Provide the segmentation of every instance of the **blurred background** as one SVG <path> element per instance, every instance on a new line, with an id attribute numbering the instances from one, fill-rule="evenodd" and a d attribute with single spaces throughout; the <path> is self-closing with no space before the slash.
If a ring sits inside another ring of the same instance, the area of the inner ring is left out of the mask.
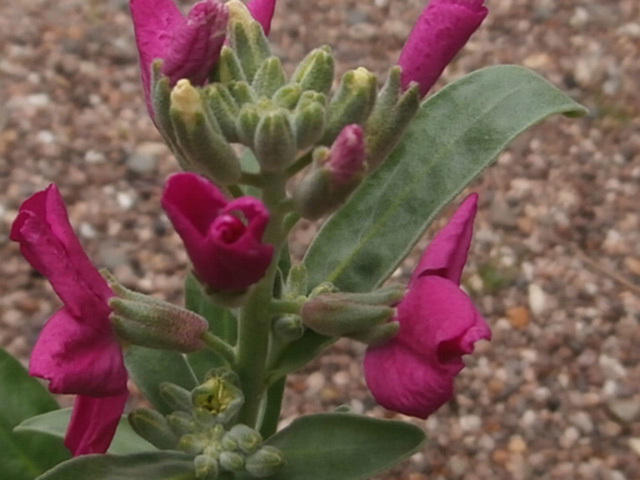
<path id="1" fill-rule="evenodd" d="M 426 421 L 413 421 L 427 430 L 430 440 L 425 449 L 382 478 L 418 480 L 543 479 L 631 480 L 640 478 L 640 88 L 640 4 L 635 0 L 486 0 L 491 15 L 439 81 L 439 87 L 479 67 L 512 62 L 535 70 L 590 109 L 590 116 L 579 120 L 555 117 L 521 135 L 471 187 L 482 196 L 474 243 L 463 283 L 493 328 L 494 341 L 480 345 L 457 380 L 456 399 Z M 0 2 L 0 345 L 26 362 L 41 326 L 60 304 L 45 280 L 32 270 L 6 236 L 22 200 L 53 181 L 60 187 L 79 237 L 97 266 L 110 268 L 126 286 L 180 303 L 187 258 L 174 231 L 158 206 L 163 179 L 178 167 L 148 118 L 139 83 L 137 59 L 127 0 L 32 0 L 28 2 Z M 271 34 L 274 52 L 282 57 L 290 73 L 307 51 L 324 43 L 334 48 L 338 73 L 362 65 L 383 76 L 396 59 L 426 0 L 279 0 Z M 346 402 L 357 412 L 388 418 L 398 417 L 376 405 L 365 386 L 361 371 L 362 346 L 342 340 L 312 365 L 291 376 L 282 422 L 301 414 L 326 411 Z M 314 234 L 316 225 L 302 224 L 292 238 L 292 250 L 299 259 Z M 430 236 L 430 232 L 394 276 L 404 282 Z M 431 230 L 446 221 L 447 210 Z"/>

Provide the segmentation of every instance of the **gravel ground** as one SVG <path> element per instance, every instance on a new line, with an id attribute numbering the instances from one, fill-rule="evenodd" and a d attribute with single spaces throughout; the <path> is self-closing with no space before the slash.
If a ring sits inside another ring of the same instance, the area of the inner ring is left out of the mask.
<path id="1" fill-rule="evenodd" d="M 472 187 L 481 194 L 481 208 L 465 284 L 494 329 L 493 342 L 481 344 L 458 379 L 456 400 L 421 424 L 432 439 L 426 448 L 383 479 L 565 479 L 632 480 L 640 478 L 640 209 L 640 104 L 637 93 L 640 70 L 640 4 L 635 0 L 488 0 L 491 16 L 443 77 L 441 85 L 486 64 L 515 63 L 534 69 L 591 109 L 590 117 L 578 120 L 556 117 L 522 135 Z M 44 321 L 59 304 L 46 281 L 33 272 L 6 237 L 21 200 L 54 180 L 60 187 L 81 240 L 97 264 L 112 269 L 125 285 L 178 302 L 186 258 L 172 229 L 158 208 L 162 179 L 177 167 L 148 119 L 138 83 L 137 60 L 126 0 L 0 2 L 0 300 L 0 344 L 24 360 Z M 279 0 L 272 36 L 275 48 L 290 68 L 311 48 L 326 43 L 334 48 L 340 72 L 360 64 L 382 74 L 395 60 L 425 0 L 317 0 L 310 9 L 306 1 Z M 330 352 L 302 372 L 292 375 L 283 422 L 300 413 L 324 411 L 347 402 L 357 411 L 390 418 L 394 416 L 377 406 L 365 388 L 360 369 L 361 345 L 340 341 Z M 307 224 L 297 232 L 293 251 L 302 253 L 315 228 Z M 416 252 L 398 273 L 405 278 L 417 256 Z"/>

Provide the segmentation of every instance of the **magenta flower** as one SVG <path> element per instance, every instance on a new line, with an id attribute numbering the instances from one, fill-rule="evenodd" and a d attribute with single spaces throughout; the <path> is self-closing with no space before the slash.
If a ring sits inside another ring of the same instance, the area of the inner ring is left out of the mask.
<path id="1" fill-rule="evenodd" d="M 273 246 L 262 243 L 262 238 L 269 220 L 269 213 L 260 200 L 247 196 L 228 201 L 216 186 L 201 176 L 186 172 L 172 175 L 167 180 L 162 198 L 162 205 L 167 214 L 184 243 L 196 274 L 202 282 L 219 291 L 242 291 L 262 278 L 271 261 L 273 254 Z"/>
<path id="2" fill-rule="evenodd" d="M 105 452 L 110 444 L 127 399 L 127 375 L 120 346 L 112 332 L 109 320 L 110 309 L 107 302 L 114 294 L 86 255 L 72 229 L 64 203 L 55 185 L 50 185 L 46 190 L 36 193 L 22 204 L 11 230 L 10 239 L 19 243 L 22 254 L 35 269 L 48 278 L 64 305 L 45 325 L 32 352 L 29 369 L 31 375 L 49 380 L 49 388 L 53 393 L 76 394 L 72 417 L 66 434 L 65 445 L 76 455 Z"/>
<path id="3" fill-rule="evenodd" d="M 339 185 L 343 186 L 351 183 L 362 174 L 365 168 L 365 150 L 362 127 L 356 124 L 352 124 L 344 127 L 341 131 L 331 147 L 329 158 L 327 162 L 327 167 L 331 175 L 333 181 Z"/>
<path id="4" fill-rule="evenodd" d="M 247 6 L 254 19 L 262 25 L 265 35 L 269 35 L 271 27 L 271 23 L 274 13 L 276 0 L 252 0 Z"/>
<path id="5" fill-rule="evenodd" d="M 484 20 L 488 13 L 488 9 L 483 6 L 484 0 L 431 0 L 418 19 L 401 53 L 398 63 L 403 69 L 402 76 L 402 85 L 406 89 L 412 81 L 418 82 L 423 97 L 431 89 L 445 68 Z"/>
<path id="6" fill-rule="evenodd" d="M 470 245 L 475 214 L 477 210 L 477 195 L 473 194 L 466 198 L 447 225 L 435 237 L 423 255 L 410 281 L 408 292 L 398 305 L 395 320 L 401 324 L 397 336 L 383 345 L 369 347 L 365 355 L 364 366 L 366 381 L 376 401 L 387 409 L 424 419 L 453 397 L 453 379 L 464 367 L 462 355 L 472 353 L 477 339 L 491 339 L 490 329 L 467 295 L 460 289 L 459 283 Z"/>
<path id="7" fill-rule="evenodd" d="M 140 60 L 141 76 L 145 96 L 150 114 L 154 117 L 150 96 L 151 65 L 154 60 L 160 59 L 164 60 L 162 72 L 169 77 L 171 85 L 183 78 L 189 79 L 193 84 L 200 85 L 206 82 L 209 74 L 217 62 L 225 39 L 228 14 L 227 6 L 217 0 L 203 0 L 194 5 L 185 18 L 172 0 L 130 0 L 130 6 Z"/>

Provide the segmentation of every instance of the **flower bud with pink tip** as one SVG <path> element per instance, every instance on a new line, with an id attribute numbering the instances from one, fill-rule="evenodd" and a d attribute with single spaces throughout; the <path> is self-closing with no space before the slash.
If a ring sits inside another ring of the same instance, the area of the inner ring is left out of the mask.
<path id="1" fill-rule="evenodd" d="M 196 274 L 200 281 L 215 291 L 226 292 L 241 292 L 258 281 L 264 276 L 273 256 L 273 246 L 261 242 L 269 220 L 269 213 L 263 203 L 257 198 L 246 196 L 229 201 L 215 185 L 203 177 L 192 173 L 179 173 L 168 177 L 162 197 L 162 205 L 164 209 L 184 243 Z"/>
<path id="2" fill-rule="evenodd" d="M 421 94 L 425 96 L 440 76 L 444 69 L 466 43 L 488 14 L 488 10 L 483 4 L 485 0 L 431 0 L 418 19 L 401 53 L 398 63 L 402 68 L 402 84 L 405 89 L 409 87 L 411 82 L 418 82 Z"/>

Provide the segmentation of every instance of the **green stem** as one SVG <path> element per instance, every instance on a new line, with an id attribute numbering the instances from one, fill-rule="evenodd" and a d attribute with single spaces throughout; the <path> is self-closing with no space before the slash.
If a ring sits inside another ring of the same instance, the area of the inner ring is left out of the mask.
<path id="1" fill-rule="evenodd" d="M 253 173 L 246 172 L 242 172 L 241 177 L 239 183 L 256 187 L 260 188 L 264 186 L 264 179 L 262 175 Z"/>
<path id="2" fill-rule="evenodd" d="M 281 314 L 299 314 L 306 300 L 304 297 L 300 299 L 272 299 L 269 307 L 269 311 L 274 315 Z"/>
<path id="3" fill-rule="evenodd" d="M 239 422 L 257 429 L 261 406 L 266 386 L 265 379 L 271 327 L 271 316 L 267 310 L 272 298 L 274 278 L 277 270 L 279 252 L 286 237 L 282 227 L 283 215 L 274 208 L 286 195 L 284 178 L 270 178 L 263 191 L 263 199 L 271 214 L 271 218 L 263 239 L 264 243 L 273 245 L 275 254 L 269 267 L 263 279 L 253 286 L 240 313 L 238 328 L 238 370 L 245 398 L 245 402 L 239 416 Z"/>
<path id="4" fill-rule="evenodd" d="M 285 376 L 268 388 L 266 406 L 260 432 L 264 439 L 268 438 L 276 432 L 280 415 L 283 397 L 286 381 L 286 376 Z"/>
<path id="5" fill-rule="evenodd" d="M 313 158 L 312 151 L 308 152 L 299 158 L 292 164 L 286 169 L 286 175 L 290 177 L 294 175 L 310 164 Z"/>
<path id="6" fill-rule="evenodd" d="M 234 348 L 217 336 L 209 331 L 206 331 L 201 337 L 202 341 L 212 350 L 222 357 L 230 366 L 235 366 L 236 362 L 236 354 Z"/>

